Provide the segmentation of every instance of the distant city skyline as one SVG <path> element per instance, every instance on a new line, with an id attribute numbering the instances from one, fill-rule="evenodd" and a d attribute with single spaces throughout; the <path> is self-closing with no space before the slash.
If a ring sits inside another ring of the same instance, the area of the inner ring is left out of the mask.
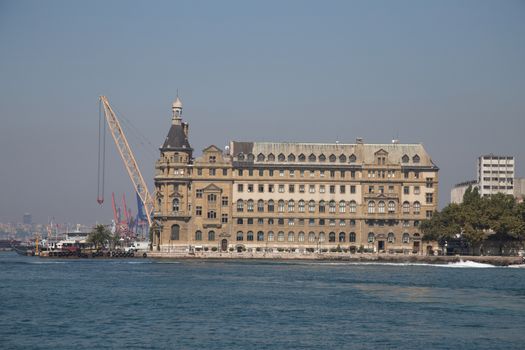
<path id="1" fill-rule="evenodd" d="M 424 1 L 332 1 L 321 4 L 312 1 L 210 2 L 77 2 L 53 1 L 3 1 L 0 5 L 0 75 L 0 112 L 2 124 L 0 128 L 0 222 L 19 222 L 27 211 L 35 223 L 45 223 L 53 216 L 57 222 L 88 223 L 112 221 L 111 192 L 126 193 L 128 203 L 136 213 L 131 183 L 109 135 L 107 141 L 106 203 L 101 207 L 96 203 L 98 95 L 106 95 L 122 120 L 145 179 L 153 187 L 154 163 L 171 124 L 171 106 L 178 88 L 196 157 L 211 143 L 222 149 L 230 140 L 325 142 L 353 143 L 360 136 L 368 143 L 388 143 L 397 138 L 402 143 L 423 143 L 440 171 L 440 208 L 448 203 L 453 185 L 475 177 L 476 157 L 488 153 L 514 155 L 516 177 L 525 177 L 524 139 L 525 83 L 525 3 L 520 1 Z"/>

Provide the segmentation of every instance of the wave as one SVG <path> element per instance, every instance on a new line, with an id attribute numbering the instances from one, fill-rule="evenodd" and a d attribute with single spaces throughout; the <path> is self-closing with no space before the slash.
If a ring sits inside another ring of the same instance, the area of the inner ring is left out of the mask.
<path id="1" fill-rule="evenodd" d="M 458 262 L 449 263 L 441 266 L 456 268 L 489 268 L 498 267 L 496 266 L 491 264 L 475 262 L 473 261 L 467 260 L 465 261 L 461 260 Z"/>
<path id="2" fill-rule="evenodd" d="M 374 261 L 366 262 L 355 262 L 351 261 L 345 262 L 318 262 L 298 263 L 301 265 L 313 265 L 322 266 L 327 265 L 334 266 L 346 266 L 350 265 L 365 266 L 409 266 L 438 267 L 461 268 L 490 268 L 499 267 L 494 265 L 485 263 L 480 263 L 468 260 L 465 261 L 461 260 L 458 262 L 454 262 L 438 264 L 427 263 L 413 262 L 372 262 Z M 525 265 L 514 265 L 514 267 L 525 267 Z"/>

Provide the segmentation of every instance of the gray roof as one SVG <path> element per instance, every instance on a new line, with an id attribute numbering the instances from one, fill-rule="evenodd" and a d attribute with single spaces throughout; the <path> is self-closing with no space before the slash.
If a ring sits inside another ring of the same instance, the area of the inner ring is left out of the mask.
<path id="1" fill-rule="evenodd" d="M 187 137 L 184 132 L 183 125 L 171 125 L 171 127 L 163 145 L 161 149 L 164 150 L 192 150 Z"/>

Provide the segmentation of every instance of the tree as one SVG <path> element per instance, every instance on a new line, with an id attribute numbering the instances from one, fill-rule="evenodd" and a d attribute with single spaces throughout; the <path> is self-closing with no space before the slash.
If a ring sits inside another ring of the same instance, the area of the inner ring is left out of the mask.
<path id="1" fill-rule="evenodd" d="M 112 235 L 110 231 L 103 225 L 99 224 L 92 230 L 88 236 L 87 241 L 94 244 L 96 249 L 103 248 L 106 243 L 111 241 L 112 237 Z"/>

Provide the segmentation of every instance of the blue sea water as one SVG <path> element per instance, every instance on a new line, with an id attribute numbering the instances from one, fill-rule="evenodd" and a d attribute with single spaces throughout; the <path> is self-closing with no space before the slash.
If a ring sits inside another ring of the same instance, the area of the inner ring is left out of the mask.
<path id="1" fill-rule="evenodd" d="M 106 348 L 191 349 L 511 349 L 525 349 L 525 268 L 471 267 L 458 268 L 424 265 L 364 264 L 319 262 L 152 260 L 148 259 L 90 260 L 53 260 L 18 256 L 13 253 L 0 253 L 0 349 L 102 349 Z"/>

